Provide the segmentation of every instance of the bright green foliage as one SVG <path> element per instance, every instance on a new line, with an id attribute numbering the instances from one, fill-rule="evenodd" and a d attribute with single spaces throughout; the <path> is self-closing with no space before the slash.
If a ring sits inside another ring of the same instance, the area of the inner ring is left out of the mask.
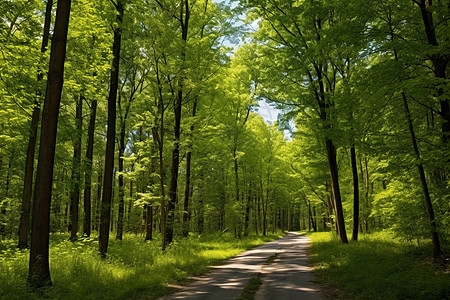
<path id="1" fill-rule="evenodd" d="M 198 269 L 194 265 L 198 260 L 186 261 L 173 254 L 183 246 L 197 248 L 197 234 L 227 233 L 236 237 L 286 230 L 336 231 L 336 218 L 328 154 L 325 141 L 331 140 L 335 148 L 345 225 L 350 229 L 353 217 L 353 187 L 350 148 L 355 147 L 359 180 L 360 216 L 359 230 L 365 233 L 389 228 L 395 237 L 412 245 L 429 247 L 430 223 L 416 166 L 421 163 L 425 170 L 442 248 L 447 251 L 450 238 L 450 210 L 449 149 L 444 144 L 442 102 L 449 98 L 448 77 L 436 76 L 436 57 L 449 57 L 448 5 L 441 1 L 434 1 L 431 10 L 438 46 L 429 44 L 417 1 L 304 0 L 188 1 L 190 11 L 187 38 L 182 40 L 182 7 L 179 0 L 125 1 L 117 108 L 116 139 L 124 142 L 121 154 L 117 149 L 111 215 L 111 230 L 117 231 L 120 199 L 124 198 L 124 242 L 111 246 L 110 261 L 102 262 L 93 257 L 96 241 L 81 241 L 75 244 L 57 243 L 50 246 L 56 295 L 81 295 L 78 285 L 110 295 L 139 297 L 138 290 L 155 281 L 153 295 L 161 295 L 165 284 L 201 271 L 215 259 L 202 258 Z M 50 231 L 54 233 L 66 231 L 69 219 L 70 193 L 77 184 L 71 176 L 77 167 L 83 172 L 78 187 L 83 190 L 86 167 L 72 164 L 74 141 L 81 136 L 84 157 L 90 108 L 94 101 L 98 103 L 94 141 L 92 184 L 92 228 L 94 237 L 98 226 L 106 134 L 108 80 L 111 69 L 113 30 L 118 25 L 113 0 L 94 1 L 80 0 L 72 3 L 54 170 Z M 28 0 L 0 1 L 0 237 L 14 239 L 18 224 L 27 142 L 30 132 L 30 115 L 34 106 L 42 101 L 49 55 L 40 51 L 45 1 Z M 175 122 L 174 105 L 182 94 L 177 201 L 174 213 L 174 246 L 168 250 L 165 262 L 156 252 L 164 225 L 170 185 Z M 16 265 L 16 258 L 26 256 L 25 252 L 11 254 L 9 249 L 4 259 L 6 276 L 24 281 L 27 266 L 23 261 Z M 128 234 L 143 232 L 150 205 L 153 213 L 152 225 L 155 242 L 144 244 Z M 256 112 L 262 100 L 282 110 L 275 124 L 269 124 Z M 404 111 L 403 94 L 407 101 L 420 155 L 419 159 L 412 146 L 408 119 Z M 75 102 L 84 98 L 82 131 L 76 130 Z M 403 244 L 383 242 L 381 250 L 393 250 L 392 259 L 403 253 Z M 144 278 L 138 273 L 159 274 L 169 260 L 172 265 L 180 265 L 178 275 L 175 268 L 160 278 L 155 275 Z M 347 251 L 362 250 L 356 255 L 366 255 L 365 248 L 376 243 L 364 236 L 358 249 L 352 244 Z M 245 32 L 237 20 L 245 15 L 254 30 Z M 342 262 L 354 259 L 346 256 L 345 248 L 339 248 Z M 186 181 L 188 153 L 190 157 L 190 181 Z M 185 190 L 188 194 L 189 208 L 184 212 Z M 58 259 L 65 250 L 70 262 Z M 123 159 L 123 169 L 119 173 L 119 153 Z M 238 44 L 238 36 L 243 42 L 231 49 L 229 41 Z M 402 293 L 385 295 L 396 297 L 410 297 Z M 281 131 L 289 127 L 291 133 L 289 137 Z M 82 278 L 84 271 L 95 276 Z M 80 204 L 80 221 L 85 212 Z M 374 248 L 378 259 L 384 257 Z M 124 180 L 119 190 L 119 177 Z"/>

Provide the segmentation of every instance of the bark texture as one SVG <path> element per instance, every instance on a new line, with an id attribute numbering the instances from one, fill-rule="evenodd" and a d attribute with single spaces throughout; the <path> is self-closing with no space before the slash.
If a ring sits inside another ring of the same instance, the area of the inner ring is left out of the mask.
<path id="1" fill-rule="evenodd" d="M 58 116 L 64 76 L 64 65 L 66 50 L 67 36 L 71 4 L 71 0 L 59 0 L 57 5 L 56 18 L 52 42 L 47 85 L 41 127 L 40 145 L 35 190 L 34 196 L 31 243 L 28 279 L 27 279 L 29 287 L 36 288 L 52 285 L 49 268 L 49 223 L 54 159 Z"/>
<path id="2" fill-rule="evenodd" d="M 91 104 L 90 113 L 90 119 L 89 124 L 86 151 L 86 159 L 85 163 L 86 167 L 85 176 L 84 201 L 84 216 L 83 231 L 83 235 L 89 237 L 91 233 L 91 195 L 92 187 L 91 183 L 92 179 L 93 148 L 94 142 L 94 137 L 96 116 L 97 106 L 97 101 L 93 100 Z"/>
<path id="3" fill-rule="evenodd" d="M 354 197 L 353 208 L 353 223 L 352 240 L 357 241 L 358 237 L 359 217 L 359 185 L 357 168 L 356 153 L 356 152 L 354 145 L 351 149 L 351 161 L 353 180 Z"/>
<path id="4" fill-rule="evenodd" d="M 110 88 L 108 100 L 108 116 L 107 139 L 105 161 L 104 179 L 103 186 L 101 212 L 100 219 L 99 242 L 99 250 L 102 257 L 106 257 L 108 248 L 110 227 L 111 203 L 113 188 L 114 163 L 116 123 L 116 105 L 118 86 L 120 52 L 121 46 L 121 26 L 124 13 L 123 1 L 119 0 L 116 5 L 118 26 L 114 30 L 113 53 L 113 60 L 110 79 Z"/>

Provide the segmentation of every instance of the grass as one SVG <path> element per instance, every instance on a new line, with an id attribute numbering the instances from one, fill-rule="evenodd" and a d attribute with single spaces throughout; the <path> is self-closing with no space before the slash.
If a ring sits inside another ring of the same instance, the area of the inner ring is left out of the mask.
<path id="1" fill-rule="evenodd" d="M 312 240 L 311 251 L 311 260 L 316 269 L 316 274 L 320 282 L 332 288 L 337 289 L 339 299 L 450 299 L 450 276 L 448 272 L 448 267 L 434 262 L 430 257 L 432 251 L 428 247 L 420 248 L 406 244 L 396 239 L 388 231 L 361 236 L 358 242 L 351 242 L 347 245 L 340 244 L 335 236 L 330 233 L 314 233 L 308 234 Z"/>
<path id="2" fill-rule="evenodd" d="M 107 259 L 101 259 L 98 253 L 98 241 L 94 239 L 81 239 L 74 243 L 67 241 L 69 235 L 52 235 L 50 249 L 50 269 L 53 283 L 53 287 L 38 294 L 30 291 L 26 287 L 26 281 L 28 266 L 29 250 L 16 250 L 14 241 L 0 241 L 0 299 L 119 299 L 154 299 L 164 295 L 170 293 L 169 285 L 184 283 L 191 276 L 203 273 L 208 270 L 209 266 L 217 264 L 246 250 L 280 237 L 282 235 L 258 236 L 252 236 L 240 239 L 236 239 L 228 234 L 205 236 L 192 236 L 180 240 L 170 246 L 165 253 L 161 252 L 159 239 L 145 243 L 142 236 L 126 235 L 123 241 L 110 240 L 109 255 Z"/>
<path id="3" fill-rule="evenodd" d="M 261 275 L 262 274 L 258 273 L 251 278 L 241 294 L 236 300 L 253 300 L 257 292 L 262 284 Z"/>

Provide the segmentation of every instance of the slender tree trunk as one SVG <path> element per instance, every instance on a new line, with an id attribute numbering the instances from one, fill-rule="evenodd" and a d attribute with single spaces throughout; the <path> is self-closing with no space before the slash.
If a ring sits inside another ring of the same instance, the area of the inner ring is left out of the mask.
<path id="1" fill-rule="evenodd" d="M 249 185 L 249 189 L 245 211 L 244 231 L 244 236 L 248 236 L 249 226 L 250 210 L 252 201 L 252 197 L 251 182 Z"/>
<path id="2" fill-rule="evenodd" d="M 235 197 L 236 203 L 239 203 L 239 192 L 240 194 L 239 187 L 239 177 L 237 155 L 237 141 L 235 141 L 235 144 L 233 150 L 233 155 L 235 182 Z"/>
<path id="3" fill-rule="evenodd" d="M 161 233 L 162 239 L 162 251 L 165 251 L 166 245 L 166 214 L 165 197 L 164 178 L 165 174 L 164 169 L 163 151 L 164 141 L 164 114 L 163 103 L 160 101 L 158 109 L 160 114 L 160 119 L 159 130 L 155 127 L 152 129 L 154 144 L 155 142 L 158 149 L 159 163 L 159 175 L 160 183 L 159 181 L 161 197 L 160 212 L 160 220 L 159 224 L 160 224 L 159 228 Z"/>
<path id="4" fill-rule="evenodd" d="M 258 202 L 259 196 L 257 193 L 253 199 L 253 210 L 254 224 L 255 234 L 258 235 L 259 235 L 258 228 L 259 224 L 258 223 Z"/>
<path id="5" fill-rule="evenodd" d="M 169 193 L 169 199 L 167 209 L 167 215 L 166 242 L 167 245 L 172 243 L 173 239 L 174 219 L 175 205 L 177 201 L 178 174 L 179 168 L 179 157 L 180 137 L 181 119 L 183 95 L 183 78 L 179 79 L 178 94 L 175 101 L 174 110 L 175 119 L 174 130 L 174 147 L 172 153 L 171 181 Z M 183 45 L 182 46 L 181 57 L 183 64 L 185 60 L 186 50 L 185 48 L 188 36 L 188 28 L 190 13 L 189 0 L 185 0 L 181 2 L 180 11 L 180 19 Z"/>
<path id="6" fill-rule="evenodd" d="M 22 208 L 19 229 L 19 241 L 18 246 L 20 250 L 28 247 L 28 236 L 30 216 L 30 212 L 32 193 L 33 181 L 34 163 L 36 143 L 40 116 L 41 99 L 38 98 L 34 104 L 31 122 L 31 127 L 27 150 L 24 179 L 24 186 L 22 202 Z M 47 0 L 44 25 L 44 27 L 41 48 L 41 52 L 44 53 L 47 49 L 50 33 L 51 13 L 53 5 L 53 0 Z M 40 71 L 37 78 L 38 82 L 42 81 L 44 74 Z M 38 93 L 39 98 L 40 93 Z"/>
<path id="7" fill-rule="evenodd" d="M 221 196 L 219 206 L 219 228 L 222 232 L 225 228 L 225 214 L 226 194 L 226 190 L 225 185 L 226 187 L 226 180 L 225 171 L 223 168 L 221 171 L 221 174 L 223 185 L 221 188 Z"/>
<path id="8" fill-rule="evenodd" d="M 332 189 L 334 197 L 336 217 L 336 221 L 338 229 L 339 238 L 342 243 L 348 243 L 345 226 L 342 204 L 341 196 L 338 178 L 338 171 L 336 157 L 336 150 L 332 141 L 327 138 L 326 141 L 326 146 L 328 158 L 329 167 L 331 176 Z"/>
<path id="9" fill-rule="evenodd" d="M 95 217 L 95 229 L 98 233 L 99 231 L 100 220 L 101 210 L 101 203 L 102 189 L 103 175 L 101 171 L 102 169 L 102 167 L 99 168 L 99 169 L 97 181 L 97 185 L 96 202 L 97 202 L 95 208 L 96 208 Z"/>
<path id="10" fill-rule="evenodd" d="M 411 136 L 413 148 L 418 162 L 417 165 L 422 187 L 424 193 L 425 201 L 430 222 L 432 242 L 433 246 L 433 254 L 435 258 L 439 257 L 442 253 L 434 214 L 434 211 L 430 195 L 426 178 L 420 154 L 417 143 L 412 121 L 410 112 L 406 96 L 402 91 L 402 98 L 406 116 L 408 121 L 409 129 Z"/>
<path id="11" fill-rule="evenodd" d="M 261 212 L 261 199 L 263 195 L 262 193 L 263 193 L 261 189 L 261 193 L 259 193 L 257 200 L 257 215 L 259 230 L 262 231 L 262 227 Z"/>
<path id="12" fill-rule="evenodd" d="M 199 191 L 198 202 L 198 207 L 199 205 L 198 212 L 198 220 L 197 224 L 198 228 L 198 233 L 201 234 L 203 233 L 204 229 L 204 208 L 203 195 L 201 191 Z"/>
<path id="13" fill-rule="evenodd" d="M 133 194 L 134 184 L 133 180 L 130 180 L 130 201 L 128 206 L 127 217 L 127 222 L 130 222 L 131 218 L 131 214 L 133 205 Z M 132 171 L 134 171 L 134 167 L 133 166 Z"/>
<path id="14" fill-rule="evenodd" d="M 189 229 L 189 200 L 191 185 L 191 168 L 192 146 L 192 142 L 188 147 L 186 158 L 186 175 L 184 195 L 183 219 L 183 236 L 187 237 Z M 193 105 L 192 117 L 196 117 L 197 104 L 198 100 L 195 98 Z M 190 131 L 191 137 L 194 130 L 194 125 L 191 125 Z"/>
<path id="15" fill-rule="evenodd" d="M 145 220 L 146 232 L 145 240 L 151 240 L 154 238 L 152 237 L 153 231 L 153 226 L 152 228 L 153 222 L 153 206 L 151 205 L 146 205 L 146 216 Z"/>
<path id="16" fill-rule="evenodd" d="M 94 137 L 97 105 L 97 100 L 93 100 L 91 104 L 90 113 L 90 118 L 88 130 L 87 144 L 86 153 L 86 168 L 85 177 L 84 200 L 84 215 L 83 236 L 89 237 L 91 233 L 91 186 L 92 176 L 93 154 Z"/>
<path id="17" fill-rule="evenodd" d="M 110 90 L 108 100 L 108 116 L 107 139 L 105 162 L 104 180 L 103 187 L 102 202 L 100 222 L 99 243 L 99 250 L 102 257 L 106 257 L 108 247 L 111 210 L 111 203 L 113 186 L 112 184 L 114 172 L 115 133 L 116 121 L 116 103 L 118 86 L 119 66 L 122 33 L 121 28 L 124 11 L 122 0 L 118 0 L 116 5 L 118 26 L 114 29 L 113 58 L 110 81 Z"/>
<path id="18" fill-rule="evenodd" d="M 435 258 L 439 257 L 442 253 L 434 213 L 433 207 L 423 166 L 420 153 L 418 147 L 414 129 L 406 95 L 403 91 L 401 94 L 411 137 L 413 148 L 418 162 L 417 165 L 421 182 L 430 223 L 431 235 L 433 247 L 433 254 Z M 429 44 L 436 46 L 438 45 L 435 34 L 432 19 L 432 15 L 429 6 L 431 5 L 431 1 L 425 0 L 421 0 L 419 7 L 421 8 L 422 15 Z M 392 24 L 389 24 L 390 28 L 391 39 L 394 40 L 395 36 Z M 444 144 L 446 141 L 445 137 L 448 133 L 444 130 L 444 124 L 449 122 L 444 118 L 443 122 L 444 138 Z M 396 61 L 398 61 L 398 53 L 396 49 L 393 49 L 394 55 Z M 445 125 L 450 127 L 450 123 Z M 436 61 L 439 57 L 435 57 Z M 444 71 L 444 77 L 445 75 L 445 69 Z M 448 104 L 448 98 L 447 100 L 447 106 Z"/>
<path id="19" fill-rule="evenodd" d="M 79 211 L 80 190 L 81 168 L 81 151 L 82 129 L 82 108 L 83 98 L 84 97 L 80 96 L 76 104 L 76 135 L 74 143 L 74 150 L 72 170 L 71 191 L 70 219 L 69 226 L 69 230 L 71 234 L 70 239 L 71 241 L 75 241 L 77 238 L 78 227 Z"/>
<path id="20" fill-rule="evenodd" d="M 266 193 L 265 202 L 264 200 L 264 196 L 262 196 L 263 204 L 262 203 L 263 213 L 263 235 L 265 236 L 267 232 L 267 226 L 268 222 L 267 218 L 268 206 L 268 197 L 269 191 L 268 193 L 268 188 L 266 188 Z"/>
<path id="21" fill-rule="evenodd" d="M 277 207 L 275 203 L 274 204 L 272 212 L 272 233 L 273 235 L 276 229 L 277 215 Z"/>
<path id="22" fill-rule="evenodd" d="M 352 240 L 357 241 L 358 237 L 359 215 L 359 193 L 357 165 L 356 156 L 356 151 L 354 145 L 351 149 L 351 160 L 353 179 L 354 198 L 353 207 L 353 223 Z"/>
<path id="23" fill-rule="evenodd" d="M 57 5 L 56 18 L 52 45 L 51 50 L 47 84 L 46 95 L 44 102 L 40 141 L 40 145 L 36 179 L 33 208 L 31 243 L 30 257 L 29 262 L 28 285 L 33 288 L 38 288 L 52 285 L 49 268 L 49 228 L 53 170 L 59 108 L 63 84 L 64 67 L 71 0 L 59 0 Z"/>
<path id="24" fill-rule="evenodd" d="M 119 196 L 118 215 L 116 239 L 118 240 L 122 240 L 123 233 L 124 219 L 124 181 L 122 172 L 124 167 L 124 153 L 126 144 L 125 140 L 126 130 L 125 125 L 126 127 L 126 119 L 122 119 L 121 122 L 120 138 L 119 145 Z"/>

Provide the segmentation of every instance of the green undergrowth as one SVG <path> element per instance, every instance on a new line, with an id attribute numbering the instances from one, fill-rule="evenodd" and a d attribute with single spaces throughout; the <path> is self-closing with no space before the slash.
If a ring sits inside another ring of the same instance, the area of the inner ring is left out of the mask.
<path id="1" fill-rule="evenodd" d="M 234 256 L 241 252 L 280 237 L 282 235 L 254 236 L 238 239 L 228 234 L 193 236 L 181 239 L 173 244 L 163 254 L 160 249 L 160 240 L 157 236 L 155 241 L 144 242 L 142 236 L 126 235 L 122 241 L 111 240 L 109 246 L 109 254 L 107 259 L 101 259 L 98 253 L 98 239 L 80 239 L 74 243 L 67 241 L 68 235 L 52 235 L 50 249 L 50 267 L 53 287 L 40 293 L 32 292 L 26 289 L 26 281 L 28 266 L 29 250 L 16 250 L 14 241 L 0 241 L 0 299 L 143 299 L 154 299 L 171 292 L 168 285 L 184 283 L 191 276 L 203 273 L 212 265 L 219 264 L 224 260 Z"/>
<path id="2" fill-rule="evenodd" d="M 434 261 L 431 257 L 431 248 L 427 246 L 419 248 L 395 239 L 393 235 L 387 232 L 383 232 L 361 235 L 358 242 L 350 241 L 348 245 L 340 244 L 336 236 L 328 232 L 312 233 L 308 234 L 312 240 L 311 251 L 311 260 L 316 270 L 316 274 L 320 283 L 337 290 L 338 296 L 332 293 L 332 298 L 353 299 L 450 299 L 450 276 L 448 272 L 448 266 Z"/>

